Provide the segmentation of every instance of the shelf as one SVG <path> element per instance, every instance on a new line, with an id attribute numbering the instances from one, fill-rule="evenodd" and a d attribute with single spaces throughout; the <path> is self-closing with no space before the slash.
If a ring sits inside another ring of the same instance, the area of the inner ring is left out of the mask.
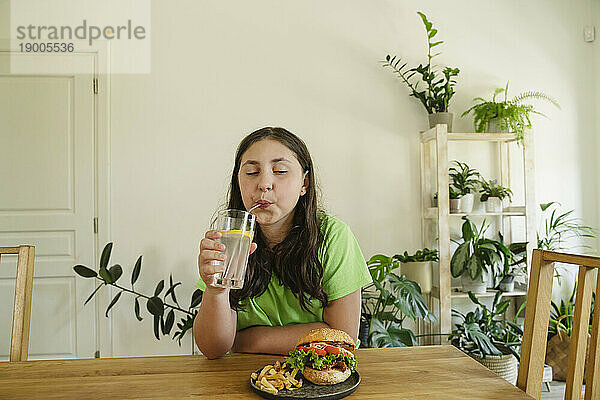
<path id="1" fill-rule="evenodd" d="M 506 208 L 503 212 L 497 213 L 478 212 L 464 213 L 449 213 L 448 215 L 452 217 L 473 216 L 526 216 L 525 207 L 521 206 L 522 207 L 510 207 Z M 424 218 L 431 219 L 438 219 L 438 207 L 432 207 L 426 209 L 424 213 Z"/>
<path id="2" fill-rule="evenodd" d="M 515 288 L 515 290 L 510 292 L 503 292 L 503 297 L 510 297 L 527 296 L 527 289 Z M 450 293 L 452 299 L 459 298 L 468 298 L 468 293 L 464 293 L 457 288 L 452 288 L 451 295 Z M 494 289 L 487 289 L 486 294 L 477 294 L 476 296 L 477 298 L 486 297 L 494 297 L 498 291 Z M 439 287 L 433 286 L 431 291 L 431 295 L 436 298 L 439 298 Z"/>
<path id="3" fill-rule="evenodd" d="M 513 133 L 458 133 L 452 132 L 447 134 L 447 141 L 465 141 L 500 142 L 512 142 L 516 141 L 515 137 Z M 421 133 L 421 141 L 425 143 L 435 139 L 435 127 Z"/>

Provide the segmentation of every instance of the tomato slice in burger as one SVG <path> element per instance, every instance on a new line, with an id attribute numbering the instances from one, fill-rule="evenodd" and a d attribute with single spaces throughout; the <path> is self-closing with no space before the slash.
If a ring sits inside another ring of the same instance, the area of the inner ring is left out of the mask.
<path id="1" fill-rule="evenodd" d="M 306 352 L 308 352 L 310 349 L 308 347 L 302 346 L 298 346 L 297 349 L 302 350 Z"/>
<path id="2" fill-rule="evenodd" d="M 330 346 L 326 346 L 324 349 L 327 353 L 336 355 L 340 353 L 340 349 L 338 347 Z"/>
<path id="3" fill-rule="evenodd" d="M 312 348 L 312 350 L 314 350 L 317 355 L 321 356 L 325 356 L 327 354 L 326 350 L 317 348 Z"/>

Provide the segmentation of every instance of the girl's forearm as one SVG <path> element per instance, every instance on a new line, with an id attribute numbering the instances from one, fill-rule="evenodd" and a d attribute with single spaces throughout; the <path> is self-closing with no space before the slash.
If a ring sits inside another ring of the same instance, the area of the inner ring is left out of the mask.
<path id="1" fill-rule="evenodd" d="M 225 355 L 232 348 L 235 336 L 237 315 L 235 311 L 231 310 L 229 302 L 229 290 L 207 287 L 205 292 L 198 312 L 194 321 L 194 337 L 197 345 L 201 352 L 209 359 L 217 358 Z"/>
<path id="2" fill-rule="evenodd" d="M 327 323 L 319 322 L 309 323 L 273 327 L 263 326 L 250 327 L 236 333 L 232 351 L 236 352 L 251 353 L 261 353 L 286 355 L 295 348 L 298 338 L 310 330 L 318 328 L 328 327 Z"/>

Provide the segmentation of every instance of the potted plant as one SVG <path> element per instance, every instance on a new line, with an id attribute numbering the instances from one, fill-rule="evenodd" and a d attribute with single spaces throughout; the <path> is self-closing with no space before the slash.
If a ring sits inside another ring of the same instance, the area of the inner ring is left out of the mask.
<path id="1" fill-rule="evenodd" d="M 434 58 L 440 54 L 434 47 L 441 45 L 444 41 L 433 41 L 438 31 L 422 12 L 416 12 L 421 18 L 426 30 L 428 44 L 427 63 L 411 68 L 407 68 L 407 62 L 403 62 L 402 58 L 388 55 L 383 63 L 384 67 L 390 67 L 409 88 L 412 96 L 418 98 L 429 114 L 430 129 L 439 124 L 447 124 L 448 132 L 452 132 L 452 124 L 453 114 L 448 112 L 448 104 L 454 94 L 455 78 L 459 73 L 459 68 L 444 67 L 440 72 L 436 65 L 432 63 Z M 420 82 L 426 83 L 424 88 L 419 87 Z"/>
<path id="2" fill-rule="evenodd" d="M 464 116 L 472 112 L 474 116 L 474 125 L 476 132 L 510 132 L 515 134 L 515 138 L 522 142 L 526 128 L 532 128 L 530 117 L 531 113 L 546 116 L 535 109 L 533 105 L 524 103 L 525 100 L 531 99 L 548 101 L 555 106 L 560 109 L 558 102 L 542 92 L 538 91 L 526 91 L 511 99 L 508 99 L 508 81 L 506 87 L 495 89 L 491 102 L 480 97 L 475 98 L 474 101 L 479 101 L 479 103 L 466 110 L 461 116 Z M 496 102 L 496 96 L 504 92 L 504 101 Z"/>
<path id="3" fill-rule="evenodd" d="M 483 237 L 489 225 L 485 226 L 485 219 L 479 231 L 467 216 L 463 216 L 462 235 L 463 242 L 459 244 L 451 259 L 450 266 L 452 276 L 456 278 L 461 277 L 462 288 L 463 292 L 471 291 L 477 294 L 481 294 L 486 292 L 487 283 L 491 280 L 493 283 L 492 287 L 496 287 L 507 272 L 508 274 L 509 264 L 513 257 L 511 252 L 499 241 Z"/>
<path id="4" fill-rule="evenodd" d="M 418 345 L 416 337 L 411 330 L 403 327 L 404 321 L 408 318 L 414 321 L 421 319 L 427 321 L 435 321 L 435 316 L 430 312 L 422 295 L 419 285 L 403 276 L 399 276 L 392 272 L 399 267 L 399 261 L 393 257 L 389 257 L 382 254 L 377 254 L 370 258 L 367 264 L 373 280 L 371 284 L 362 289 L 361 321 L 359 336 L 362 347 L 394 347 Z"/>
<path id="5" fill-rule="evenodd" d="M 409 255 L 406 250 L 402 255 L 398 254 L 392 257 L 401 263 L 401 272 L 406 278 L 419 284 L 422 293 L 426 294 L 431 292 L 432 286 L 432 262 L 436 262 L 439 261 L 438 250 L 434 249 L 432 250 L 426 248 L 416 251 L 414 255 Z"/>
<path id="6" fill-rule="evenodd" d="M 518 351 L 522 341 L 523 330 L 514 321 L 508 321 L 501 318 L 510 304 L 510 300 L 501 301 L 502 292 L 498 292 L 494 298 L 490 309 L 481 303 L 473 293 L 469 292 L 469 298 L 477 307 L 474 311 L 464 314 L 456 310 L 452 310 L 453 316 L 459 320 L 449 339 L 453 345 L 514 385 L 517 378 L 517 361 L 519 357 Z M 519 316 L 524 307 L 524 303 L 515 315 Z"/>
<path id="7" fill-rule="evenodd" d="M 507 246 L 511 252 L 513 257 L 512 261 L 509 265 L 509 269 L 500 282 L 498 286 L 499 291 L 510 292 L 514 291 L 515 280 L 521 278 L 523 283 L 525 283 L 524 279 L 527 275 L 527 265 L 526 261 L 527 251 L 527 242 L 514 242 Z M 503 237 L 501 233 L 499 233 L 500 242 L 503 243 Z"/>
<path id="8" fill-rule="evenodd" d="M 449 177 L 451 181 L 451 185 L 455 190 L 455 196 L 457 195 L 460 200 L 458 203 L 458 208 L 457 212 L 470 213 L 473 208 L 474 193 L 475 188 L 479 182 L 480 175 L 478 171 L 470 168 L 467 164 L 456 160 L 452 162 L 456 165 L 449 168 Z"/>
<path id="9" fill-rule="evenodd" d="M 485 204 L 486 212 L 495 213 L 501 213 L 503 210 L 503 200 L 507 198 L 510 202 L 512 199 L 512 190 L 499 184 L 498 184 L 496 179 L 490 180 L 481 179 L 480 182 L 481 187 L 479 191 L 481 195 L 479 200 Z"/>
<path id="10" fill-rule="evenodd" d="M 569 298 L 560 300 L 560 305 L 551 300 L 550 318 L 548 328 L 548 341 L 547 345 L 545 363 L 552 367 L 553 375 L 553 379 L 559 381 L 566 381 L 568 370 L 568 362 L 570 350 L 573 325 L 577 286 L 576 281 Z M 595 297 L 594 293 L 592 300 L 588 329 L 588 338 L 586 348 L 586 360 L 584 368 L 584 377 L 587 367 L 587 357 L 589 354 L 589 342 L 593 319 Z"/>

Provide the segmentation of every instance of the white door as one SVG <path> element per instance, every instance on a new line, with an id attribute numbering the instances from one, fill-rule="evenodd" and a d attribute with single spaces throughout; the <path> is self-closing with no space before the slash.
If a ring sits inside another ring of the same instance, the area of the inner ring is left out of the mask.
<path id="1" fill-rule="evenodd" d="M 94 300 L 83 307 L 84 301 L 94 288 L 93 280 L 76 277 L 72 267 L 76 264 L 83 264 L 95 268 L 95 239 L 93 225 L 95 210 L 95 106 L 93 87 L 94 59 L 92 55 L 63 55 L 61 62 L 69 63 L 71 59 L 89 66 L 89 74 L 23 75 L 9 74 L 0 69 L 0 246 L 35 245 L 34 279 L 29 349 L 29 359 L 72 358 L 92 358 L 96 349 L 96 322 Z M 16 258 L 4 256 L 0 265 L 0 361 L 8 359 L 11 330 Z M 44 62 L 44 56 L 29 56 L 16 53 L 0 53 L 0 66 L 8 64 L 7 57 L 30 57 L 26 62 Z"/>

